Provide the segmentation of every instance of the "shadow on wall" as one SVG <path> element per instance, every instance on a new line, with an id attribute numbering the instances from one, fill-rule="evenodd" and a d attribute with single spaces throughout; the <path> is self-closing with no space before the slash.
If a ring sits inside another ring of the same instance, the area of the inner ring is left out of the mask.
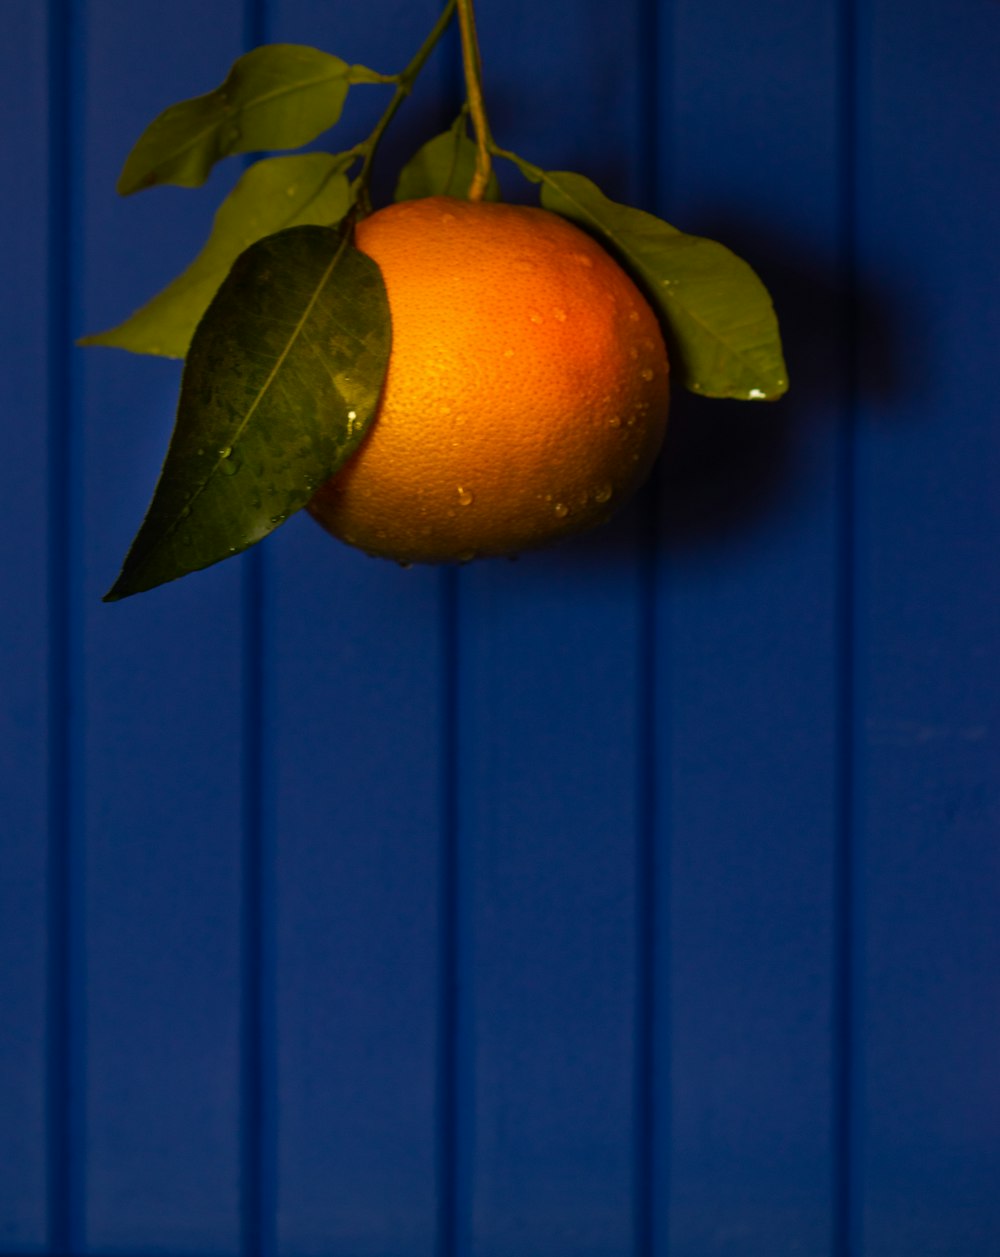
<path id="1" fill-rule="evenodd" d="M 848 285 L 836 269 L 819 270 L 815 250 L 747 223 L 721 219 L 697 224 L 698 233 L 724 242 L 752 264 L 771 291 L 779 317 L 791 384 L 789 393 L 776 403 L 753 403 L 697 398 L 677 385 L 672 393 L 670 422 L 663 452 L 650 484 L 605 532 L 599 551 L 609 554 L 631 548 L 637 516 L 648 520 L 655 510 L 660 540 L 676 552 L 714 547 L 775 526 L 794 528 L 806 497 L 835 482 L 841 455 L 837 433 L 847 422 L 854 389 L 858 405 L 905 406 L 907 392 L 920 389 L 919 374 L 903 369 L 903 345 L 906 363 L 931 361 L 920 323 L 919 302 L 910 295 L 889 294 L 861 281 L 852 313 Z M 561 548 L 567 559 L 573 551 L 592 562 L 597 533 Z"/>

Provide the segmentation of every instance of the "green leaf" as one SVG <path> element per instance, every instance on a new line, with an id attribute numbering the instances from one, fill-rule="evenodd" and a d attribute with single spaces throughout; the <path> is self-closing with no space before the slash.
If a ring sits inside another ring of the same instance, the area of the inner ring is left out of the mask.
<path id="1" fill-rule="evenodd" d="M 290 226 L 302 224 L 335 225 L 345 216 L 350 204 L 349 182 L 341 170 L 350 162 L 342 156 L 312 153 L 260 160 L 248 169 L 218 210 L 209 239 L 195 260 L 160 293 L 116 327 L 81 338 L 80 345 L 117 347 L 138 353 L 184 358 L 196 327 L 237 257 L 253 242 Z"/>
<path id="2" fill-rule="evenodd" d="M 436 136 L 421 147 L 401 171 L 394 196 L 397 202 L 439 195 L 467 198 L 476 168 L 476 145 L 467 133 L 464 112 L 448 131 Z M 495 174 L 491 174 L 484 199 L 495 201 L 500 200 L 500 189 Z"/>
<path id="3" fill-rule="evenodd" d="M 118 600 L 212 564 L 252 546 L 301 507 L 356 449 L 374 415 L 389 357 L 391 329 L 385 289 L 377 264 L 351 246 L 341 232 L 327 227 L 299 226 L 260 240 L 240 256 L 196 330 L 184 370 L 177 420 L 153 500 L 107 601 Z"/>
<path id="4" fill-rule="evenodd" d="M 171 105 L 147 127 L 128 156 L 116 187 L 122 196 L 156 185 L 201 186 L 215 163 L 228 155 L 266 150 L 298 148 L 337 123 L 351 83 L 391 81 L 362 66 L 350 66 L 339 58 L 305 45 L 275 44 L 261 46 L 238 58 L 222 85 L 210 93 Z"/>
<path id="5" fill-rule="evenodd" d="M 672 370 L 683 385 L 702 395 L 750 400 L 775 400 L 786 392 L 788 384 L 777 321 L 768 291 L 750 266 L 718 242 L 684 234 L 651 214 L 610 201 L 589 179 L 567 172 L 537 172 L 541 177 L 543 206 L 577 223 L 608 246 L 640 281 L 665 324 L 671 349 Z"/>

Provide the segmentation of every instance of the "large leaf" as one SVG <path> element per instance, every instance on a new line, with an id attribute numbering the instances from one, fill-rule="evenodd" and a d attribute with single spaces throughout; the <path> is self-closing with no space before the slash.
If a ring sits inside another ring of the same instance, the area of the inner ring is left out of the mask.
<path id="1" fill-rule="evenodd" d="M 767 290 L 750 266 L 722 245 L 708 239 L 687 235 L 652 215 L 608 200 L 588 178 L 568 172 L 543 172 L 527 166 L 528 177 L 541 177 L 543 206 L 570 219 L 603 241 L 639 279 L 664 321 L 671 345 L 672 370 L 680 382 L 697 394 L 747 400 L 774 400 L 787 390 L 788 382 L 776 316 Z"/>
<path id="2" fill-rule="evenodd" d="M 466 119 L 463 112 L 448 131 L 435 137 L 423 145 L 404 167 L 400 175 L 395 192 L 396 202 L 439 195 L 467 198 L 475 174 L 477 150 L 466 129 Z M 492 172 L 484 198 L 495 202 L 500 196 L 499 183 Z"/>
<path id="3" fill-rule="evenodd" d="M 205 567 L 253 545 L 301 507 L 356 449 L 373 417 L 388 362 L 391 334 L 387 298 L 378 267 L 333 228 L 298 226 L 255 243 L 239 258 L 195 333 L 185 367 L 175 429 L 151 505 L 107 600 L 117 600 Z"/>
<path id="4" fill-rule="evenodd" d="M 184 358 L 196 327 L 237 257 L 253 242 L 290 226 L 302 224 L 333 225 L 341 220 L 349 207 L 349 183 L 342 171 L 345 158 L 319 153 L 265 159 L 250 166 L 218 210 L 209 239 L 195 260 L 159 294 L 116 327 L 80 339 L 81 345 L 118 347 L 138 353 Z"/>
<path id="5" fill-rule="evenodd" d="M 275 44 L 261 46 L 238 58 L 222 85 L 210 93 L 171 105 L 147 127 L 128 156 L 116 187 L 123 196 L 161 183 L 190 187 L 203 185 L 214 163 L 229 155 L 266 150 L 298 148 L 338 122 L 350 84 L 385 81 L 384 77 L 361 66 L 350 66 L 338 57 L 304 45 Z"/>

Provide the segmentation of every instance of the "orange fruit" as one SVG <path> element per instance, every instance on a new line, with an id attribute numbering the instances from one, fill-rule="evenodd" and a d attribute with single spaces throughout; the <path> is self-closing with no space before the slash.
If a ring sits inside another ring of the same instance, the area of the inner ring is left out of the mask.
<path id="1" fill-rule="evenodd" d="M 559 216 L 537 208 L 459 200 L 442 196 L 394 204 L 359 222 L 355 244 L 378 264 L 384 277 L 392 321 L 392 344 L 388 370 L 375 418 L 357 453 L 310 501 L 309 512 L 335 536 L 370 553 L 404 562 L 442 562 L 513 553 L 547 544 L 605 521 L 645 479 L 662 443 L 668 408 L 668 360 L 656 316 L 629 276 L 593 239 Z"/>

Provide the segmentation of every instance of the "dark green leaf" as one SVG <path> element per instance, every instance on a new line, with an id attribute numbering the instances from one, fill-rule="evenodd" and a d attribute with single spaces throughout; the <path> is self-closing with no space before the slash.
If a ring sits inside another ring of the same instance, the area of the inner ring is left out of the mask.
<path id="1" fill-rule="evenodd" d="M 338 122 L 351 83 L 384 81 L 383 76 L 306 45 L 274 44 L 256 48 L 236 61 L 223 84 L 210 93 L 171 105 L 148 126 L 128 156 L 116 187 L 123 196 L 161 183 L 190 187 L 202 185 L 216 162 L 228 155 L 267 150 L 298 148 Z"/>
<path id="2" fill-rule="evenodd" d="M 194 334 L 184 371 L 177 422 L 152 503 L 107 600 L 121 599 L 214 563 L 255 544 L 302 506 L 357 448 L 375 412 L 390 350 L 390 318 L 383 282 L 377 266 L 330 227 L 298 226 L 255 243 L 238 259 Z"/>
<path id="3" fill-rule="evenodd" d="M 603 242 L 639 280 L 665 323 L 671 350 L 672 368 L 680 382 L 698 394 L 747 400 L 774 400 L 789 387 L 777 322 L 768 292 L 750 266 L 718 242 L 684 234 L 653 215 L 610 201 L 587 178 L 567 172 L 541 172 L 543 206 L 575 222 Z"/>
<path id="4" fill-rule="evenodd" d="M 248 169 L 218 210 L 209 239 L 195 260 L 159 294 L 115 328 L 80 339 L 82 345 L 119 347 L 133 352 L 184 358 L 195 329 L 236 258 L 253 242 L 295 224 L 335 225 L 349 208 L 349 182 L 341 171 L 347 163 L 342 156 L 314 153 L 261 160 Z"/>
<path id="5" fill-rule="evenodd" d="M 424 144 L 402 170 L 395 192 L 396 202 L 439 195 L 467 198 L 476 168 L 476 145 L 467 134 L 465 114 L 461 114 L 450 129 Z M 500 189 L 495 174 L 491 175 L 484 199 L 495 201 L 500 199 Z"/>

